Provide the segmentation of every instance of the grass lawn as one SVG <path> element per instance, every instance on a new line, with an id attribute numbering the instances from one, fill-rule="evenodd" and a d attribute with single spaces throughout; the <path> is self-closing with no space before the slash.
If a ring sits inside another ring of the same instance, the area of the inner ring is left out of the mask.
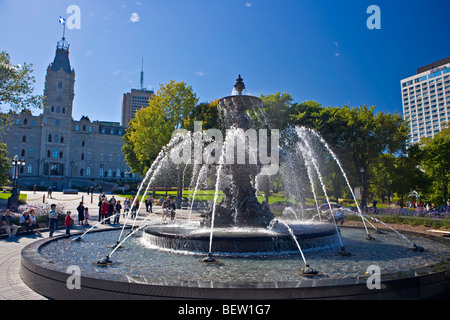
<path id="1" fill-rule="evenodd" d="M 215 191 L 213 190 L 198 190 L 195 196 L 195 201 L 206 201 L 214 199 Z M 280 201 L 287 201 L 287 199 L 275 194 L 269 198 L 269 205 Z M 185 190 L 182 197 L 190 199 L 194 196 L 194 191 Z M 154 198 L 158 199 L 162 197 L 166 197 L 166 192 L 164 191 L 156 191 L 155 193 L 156 197 Z M 176 191 L 167 191 L 167 195 L 172 199 L 176 197 L 177 193 Z M 218 199 L 219 203 L 223 198 L 223 194 L 222 191 L 219 191 L 219 195 Z M 257 196 L 259 202 L 265 201 L 265 196 Z M 146 195 L 152 197 L 153 193 L 150 190 Z M 124 195 L 124 197 L 132 198 L 132 195 Z M 141 194 L 139 197 L 139 201 L 141 201 L 143 196 Z"/>
<path id="2" fill-rule="evenodd" d="M 6 200 L 10 198 L 11 197 L 11 193 L 0 193 L 0 199 Z M 19 196 L 19 200 L 22 200 L 26 202 L 27 200 L 27 195 L 25 194 L 20 194 Z"/>

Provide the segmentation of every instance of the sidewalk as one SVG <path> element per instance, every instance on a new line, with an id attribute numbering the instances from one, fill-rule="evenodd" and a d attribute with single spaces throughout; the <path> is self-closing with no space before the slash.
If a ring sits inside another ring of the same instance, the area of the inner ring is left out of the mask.
<path id="1" fill-rule="evenodd" d="M 12 239 L 0 238 L 0 300 L 47 300 L 46 298 L 36 293 L 23 283 L 19 273 L 22 248 L 33 242 L 43 238 L 48 238 L 49 234 L 48 231 L 41 231 L 41 235 L 20 235 Z M 82 226 L 78 226 L 77 213 L 76 208 L 84 195 L 84 205 L 89 208 L 90 216 L 89 222 L 91 226 L 95 225 L 98 221 L 98 193 L 94 194 L 91 201 L 91 196 L 85 193 L 65 195 L 61 192 L 53 192 L 53 198 L 47 200 L 47 192 L 36 192 L 36 195 L 31 191 L 25 192 L 28 196 L 28 200 L 27 204 L 30 206 L 38 206 L 49 205 L 54 203 L 60 206 L 64 206 L 64 211 L 70 210 L 75 221 L 72 233 L 74 234 L 79 231 L 87 231 L 86 227 Z M 145 211 L 145 207 L 142 205 L 137 221 L 141 221 L 146 218 L 152 221 L 160 221 L 162 218 L 162 210 L 160 206 L 153 206 L 153 212 L 158 214 L 150 214 L 149 217 Z M 190 213 L 186 210 L 177 210 L 177 219 L 183 220 L 188 219 Z M 65 235 L 65 229 L 60 227 L 53 236 Z M 124 198 L 115 194 L 115 198 L 123 203 Z M 109 225 L 98 225 L 97 228 L 109 228 Z M 200 219 L 199 214 L 193 214 L 193 219 Z M 134 220 L 129 220 L 127 224 L 132 224 Z M 121 218 L 121 223 L 125 222 L 124 218 Z M 45 203 L 43 203 L 43 196 L 45 196 Z M 107 195 L 108 200 L 112 195 Z"/>

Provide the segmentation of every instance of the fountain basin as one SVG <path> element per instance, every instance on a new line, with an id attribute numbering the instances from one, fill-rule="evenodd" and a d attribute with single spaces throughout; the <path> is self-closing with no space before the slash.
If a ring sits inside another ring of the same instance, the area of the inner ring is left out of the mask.
<path id="1" fill-rule="evenodd" d="M 118 232 L 108 231 L 96 231 L 86 235 L 86 241 L 76 243 L 65 237 L 41 240 L 28 246 L 22 251 L 21 272 L 22 280 L 35 291 L 52 299 L 231 299 L 235 300 L 337 299 L 428 299 L 433 298 L 448 299 L 450 288 L 450 244 L 448 239 L 410 235 L 419 244 L 426 248 L 425 254 L 414 252 L 392 233 L 378 235 L 375 241 L 364 241 L 365 231 L 360 229 L 341 228 L 344 239 L 353 257 L 335 257 L 336 249 L 313 251 L 307 255 L 312 267 L 323 271 L 324 277 L 305 278 L 298 273 L 303 266 L 299 255 L 252 258 L 221 257 L 221 264 L 207 265 L 197 262 L 201 255 L 178 254 L 152 249 L 146 245 L 143 237 L 130 237 L 126 250 L 112 256 L 115 266 L 100 267 L 91 264 L 111 251 L 106 247 L 117 239 Z M 381 288 L 370 290 L 367 286 L 368 275 L 364 272 L 371 263 L 382 267 Z M 75 265 L 81 268 L 80 290 L 70 290 L 67 285 L 72 275 L 68 268 Z M 351 240 L 355 235 L 361 239 Z"/>
<path id="2" fill-rule="evenodd" d="M 255 254 L 254 253 L 272 255 L 291 253 L 298 253 L 298 248 L 293 238 L 286 229 L 281 226 L 273 230 L 269 230 L 266 228 L 215 228 L 212 245 L 212 253 L 230 256 L 238 255 Z M 147 243 L 160 248 L 178 251 L 186 251 L 205 254 L 209 252 L 210 240 L 210 229 L 206 228 L 190 228 L 167 225 L 150 226 L 144 230 L 144 238 Z M 289 226 L 293 229 L 295 236 L 303 251 L 314 250 L 333 247 L 338 245 L 338 238 L 334 226 L 327 224 L 292 224 Z"/>

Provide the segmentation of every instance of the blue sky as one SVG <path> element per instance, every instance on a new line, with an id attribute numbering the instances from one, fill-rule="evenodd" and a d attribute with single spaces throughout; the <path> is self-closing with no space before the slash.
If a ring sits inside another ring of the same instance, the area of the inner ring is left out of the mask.
<path id="1" fill-rule="evenodd" d="M 14 63 L 33 63 L 36 80 L 35 93 L 42 95 L 46 69 L 54 57 L 56 44 L 62 34 L 62 28 L 58 21 L 59 15 L 68 18 L 67 8 L 71 5 L 78 5 L 81 11 L 81 29 L 66 30 L 66 38 L 70 45 L 70 61 L 76 73 L 75 95 L 73 116 L 76 121 L 86 114 L 91 120 L 120 121 L 122 94 L 139 86 L 141 61 L 144 57 L 145 87 L 157 90 L 160 84 L 171 80 L 183 81 L 192 86 L 201 101 L 209 101 L 230 95 L 238 74 L 242 75 L 249 94 L 255 95 L 288 92 L 296 102 L 315 100 L 325 106 L 360 105 L 375 105 L 378 112 L 401 112 L 400 80 L 415 74 L 417 68 L 427 64 L 450 56 L 449 17 L 450 1 L 446 0 L 230 0 L 81 0 L 0 0 L 0 50 L 8 51 Z M 381 8 L 381 30 L 369 30 L 365 23 L 370 16 L 366 11 L 371 4 Z"/>

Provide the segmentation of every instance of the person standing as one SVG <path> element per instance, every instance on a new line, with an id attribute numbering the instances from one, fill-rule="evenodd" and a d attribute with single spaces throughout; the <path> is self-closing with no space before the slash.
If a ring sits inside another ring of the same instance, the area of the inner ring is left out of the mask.
<path id="1" fill-rule="evenodd" d="M 18 226 L 13 224 L 13 216 L 12 218 L 10 209 L 7 209 L 4 215 L 2 215 L 1 220 L 1 228 L 6 230 L 9 239 L 10 238 L 15 237 L 16 233 L 18 232 L 19 228 Z"/>
<path id="2" fill-rule="evenodd" d="M 109 205 L 107 201 L 105 200 L 103 200 L 100 209 L 100 218 L 101 224 L 104 224 L 110 222 L 105 219 L 108 217 L 109 211 Z"/>
<path id="3" fill-rule="evenodd" d="M 85 225 L 88 226 L 89 226 L 88 220 L 90 216 L 89 214 L 89 210 L 87 206 L 85 208 L 84 216 L 85 220 L 83 221 L 85 221 Z"/>
<path id="4" fill-rule="evenodd" d="M 77 206 L 78 218 L 78 224 L 83 226 L 85 217 L 84 214 L 85 210 L 84 203 L 82 202 L 80 202 L 78 208 Z"/>
<path id="5" fill-rule="evenodd" d="M 115 210 L 114 214 L 115 214 L 114 220 L 114 224 L 119 224 L 120 214 L 122 208 L 121 203 L 120 199 L 119 202 L 118 200 L 115 206 Z"/>
<path id="6" fill-rule="evenodd" d="M 71 211 L 67 211 L 64 224 L 66 228 L 66 236 L 70 236 L 70 230 L 72 226 L 73 220 L 70 215 L 71 215 Z"/>
<path id="7" fill-rule="evenodd" d="M 51 209 L 49 213 L 49 237 L 52 237 L 57 227 L 58 214 L 55 210 L 56 208 L 56 204 L 52 204 L 51 207 Z"/>

